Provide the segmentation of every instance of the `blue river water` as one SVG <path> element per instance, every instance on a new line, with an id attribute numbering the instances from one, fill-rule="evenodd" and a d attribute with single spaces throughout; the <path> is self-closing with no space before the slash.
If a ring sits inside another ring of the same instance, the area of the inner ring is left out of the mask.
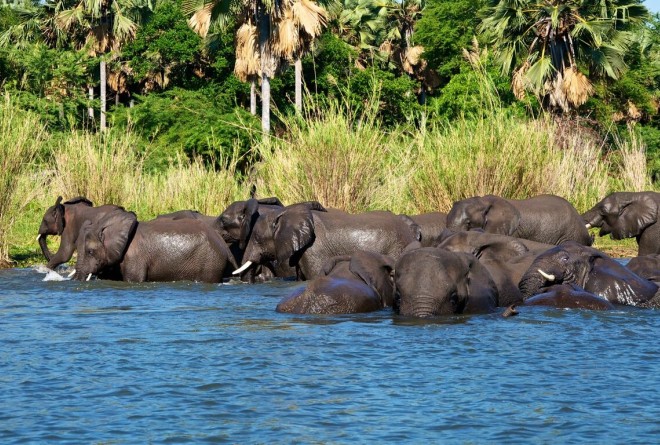
<path id="1" fill-rule="evenodd" d="M 660 436 L 660 372 L 660 311 L 629 308 L 608 312 L 521 307 L 519 316 L 510 318 L 493 315 L 416 321 L 395 316 L 388 310 L 365 315 L 327 316 L 293 316 L 274 312 L 277 302 L 301 283 L 237 284 L 160 283 L 134 284 L 111 282 L 42 281 L 45 275 L 32 269 L 0 269 L 0 443 L 31 443 L 142 444 L 195 443 L 591 443 L 658 443 Z"/>

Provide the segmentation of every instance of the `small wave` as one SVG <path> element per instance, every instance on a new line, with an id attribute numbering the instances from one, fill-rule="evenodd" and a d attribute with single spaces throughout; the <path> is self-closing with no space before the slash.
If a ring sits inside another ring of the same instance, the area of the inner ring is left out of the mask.
<path id="1" fill-rule="evenodd" d="M 49 270 L 46 274 L 42 281 L 67 281 L 71 279 L 67 277 L 65 277 L 56 272 L 52 270 Z"/>

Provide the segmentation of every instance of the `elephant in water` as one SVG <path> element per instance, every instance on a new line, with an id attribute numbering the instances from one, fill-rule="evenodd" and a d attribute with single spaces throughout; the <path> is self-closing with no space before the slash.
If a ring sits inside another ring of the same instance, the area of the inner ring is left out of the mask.
<path id="1" fill-rule="evenodd" d="M 306 286 L 285 297 L 277 306 L 277 311 L 281 312 L 301 314 L 343 314 L 375 311 L 393 305 L 394 291 L 393 280 L 392 276 L 394 265 L 391 259 L 385 256 L 374 252 L 359 251 L 351 255 L 334 257 L 326 265 L 321 275 L 308 282 Z"/>
<path id="2" fill-rule="evenodd" d="M 519 287 L 524 299 L 545 291 L 556 284 L 575 284 L 586 291 L 602 297 L 615 304 L 638 306 L 648 306 L 658 291 L 658 285 L 644 278 L 640 277 L 627 268 L 597 249 L 575 243 L 564 243 L 537 256 L 531 265 L 520 280 Z"/>
<path id="3" fill-rule="evenodd" d="M 59 265 L 68 262 L 72 257 L 76 247 L 81 227 L 87 221 L 94 223 L 103 217 L 108 213 L 123 208 L 115 205 L 106 205 L 94 207 L 92 202 L 83 197 L 77 197 L 63 203 L 60 195 L 54 205 L 47 209 L 43 217 L 38 233 L 37 239 L 43 254 L 48 262 L 46 267 L 53 269 Z M 48 248 L 46 239 L 48 235 L 61 235 L 60 245 L 56 253 L 52 254 Z"/>
<path id="4" fill-rule="evenodd" d="M 547 306 L 559 308 L 576 309 L 603 310 L 610 310 L 616 307 L 606 299 L 584 290 L 573 284 L 561 284 L 550 287 L 544 292 L 525 299 L 522 304 L 525 306 Z"/>
<path id="5" fill-rule="evenodd" d="M 121 210 L 115 210 L 93 224 L 88 222 L 83 225 L 78 242 L 78 257 L 75 278 L 81 280 L 117 268 L 122 280 L 131 282 L 188 280 L 214 283 L 222 281 L 226 267 L 238 267 L 227 245 L 217 232 L 201 221 L 188 219 L 157 219 L 145 222 L 138 222 L 134 213 Z"/>
<path id="6" fill-rule="evenodd" d="M 660 254 L 660 193 L 649 191 L 644 192 L 615 192 L 604 198 L 591 209 L 582 215 L 584 221 L 588 227 L 600 227 L 600 236 L 611 234 L 612 239 L 636 238 L 638 245 L 638 256 L 650 254 Z"/>
<path id="7" fill-rule="evenodd" d="M 487 269 L 471 254 L 451 252 L 442 248 L 425 247 L 406 251 L 395 264 L 395 295 L 394 310 L 402 315 L 417 317 L 428 317 L 459 314 L 474 314 L 494 312 L 498 304 L 498 290 Z"/>
<path id="8" fill-rule="evenodd" d="M 358 214 L 351 214 L 338 210 L 321 211 L 316 208 L 325 209 L 319 204 L 303 203 L 287 206 L 277 212 L 260 215 L 255 224 L 243 257 L 243 266 L 233 274 L 239 274 L 252 267 L 272 261 L 276 261 L 296 267 L 297 279 L 308 280 L 321 275 L 325 265 L 332 257 L 352 254 L 361 249 L 389 256 L 395 261 L 407 245 L 420 239 L 419 228 L 413 223 L 412 225 L 399 216 L 387 211 L 377 211 Z"/>
<path id="9" fill-rule="evenodd" d="M 474 197 L 455 202 L 447 217 L 447 228 L 454 231 L 467 231 L 473 229 L 482 229 L 486 232 L 507 235 L 548 244 L 557 245 L 566 241 L 574 241 L 584 245 L 591 245 L 593 241 L 582 218 L 576 210 L 567 200 L 555 195 L 542 195 L 523 200 L 511 200 L 492 195 L 480 197 Z"/>

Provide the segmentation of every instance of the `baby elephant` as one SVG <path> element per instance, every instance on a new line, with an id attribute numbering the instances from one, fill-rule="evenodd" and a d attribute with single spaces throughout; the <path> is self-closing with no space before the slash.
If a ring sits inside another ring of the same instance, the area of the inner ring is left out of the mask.
<path id="1" fill-rule="evenodd" d="M 393 274 L 393 261 L 387 256 L 377 253 L 365 251 L 358 251 L 352 255 L 337 256 L 330 259 L 326 264 L 321 275 L 308 283 L 306 287 L 301 288 L 283 299 L 277 306 L 276 310 L 280 312 L 300 314 L 339 314 L 358 313 L 375 311 L 392 305 L 394 296 Z"/>

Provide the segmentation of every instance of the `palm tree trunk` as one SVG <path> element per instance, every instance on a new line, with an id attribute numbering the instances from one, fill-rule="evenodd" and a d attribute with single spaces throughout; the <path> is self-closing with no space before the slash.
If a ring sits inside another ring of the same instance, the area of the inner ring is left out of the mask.
<path id="1" fill-rule="evenodd" d="M 256 79 L 252 78 L 251 80 L 250 101 L 250 111 L 252 115 L 256 115 L 257 110 L 256 99 Z"/>
<path id="2" fill-rule="evenodd" d="M 94 110 L 91 104 L 94 98 L 94 88 L 92 85 L 88 85 L 88 93 L 89 97 L 90 105 L 88 108 L 88 115 L 90 119 L 90 121 L 93 121 L 94 117 Z"/>
<path id="3" fill-rule="evenodd" d="M 106 131 L 106 87 L 107 83 L 106 78 L 106 62 L 103 60 L 101 60 L 100 65 L 100 94 L 101 106 L 100 125 L 101 131 Z"/>
<path id="4" fill-rule="evenodd" d="M 302 111 L 302 63 L 301 58 L 297 58 L 295 62 L 295 107 L 298 112 Z"/>
<path id="5" fill-rule="evenodd" d="M 261 98 L 262 102 L 262 131 L 266 136 L 270 131 L 270 80 L 267 71 L 267 66 L 270 61 L 271 56 L 267 45 L 270 35 L 270 17 L 266 10 L 263 1 L 259 1 L 257 9 L 257 21 L 259 24 L 259 48 L 261 61 L 262 73 Z"/>

